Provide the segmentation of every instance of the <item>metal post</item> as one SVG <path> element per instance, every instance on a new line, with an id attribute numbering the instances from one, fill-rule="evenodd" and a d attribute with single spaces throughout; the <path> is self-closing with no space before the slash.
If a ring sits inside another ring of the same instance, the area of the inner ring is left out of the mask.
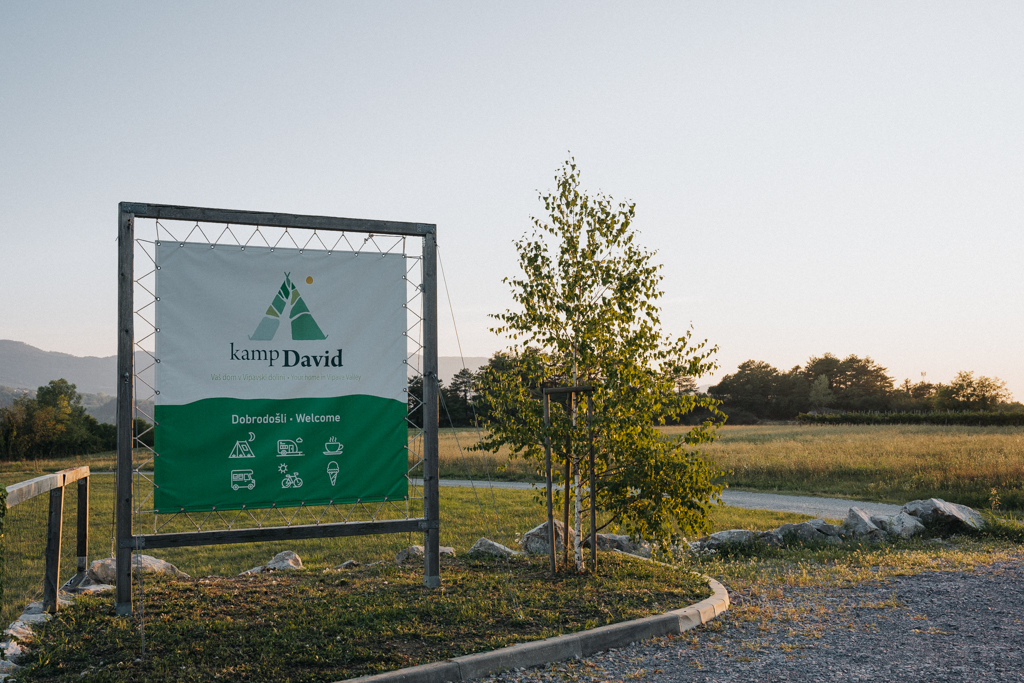
<path id="1" fill-rule="evenodd" d="M 77 575 L 79 579 L 83 578 L 88 569 L 88 547 L 89 531 L 88 527 L 89 519 L 88 509 L 89 505 L 89 478 L 85 477 L 78 480 L 77 487 Z"/>
<path id="2" fill-rule="evenodd" d="M 593 402 L 592 395 L 588 393 L 588 426 L 589 460 L 590 514 L 591 558 L 592 571 L 596 571 L 596 509 L 595 456 L 593 436 Z"/>
<path id="3" fill-rule="evenodd" d="M 440 587 L 439 548 L 438 423 L 439 419 L 438 394 L 437 325 L 437 288 L 436 233 L 431 232 L 423 236 L 423 268 L 424 344 L 423 410 L 424 466 L 424 516 L 427 526 L 425 533 L 425 566 L 424 585 L 430 588 Z"/>
<path id="4" fill-rule="evenodd" d="M 46 573 L 43 578 L 43 609 L 52 614 L 56 614 L 59 600 L 56 592 L 60 586 L 60 537 L 64 521 L 64 486 L 59 486 L 50 490 L 50 518 L 46 528 Z"/>
<path id="5" fill-rule="evenodd" d="M 116 429 L 117 433 L 116 505 L 116 560 L 115 573 L 116 579 L 115 608 L 118 615 L 132 614 L 131 593 L 131 549 L 127 544 L 133 535 L 132 520 L 133 416 L 133 370 L 134 324 L 133 316 L 134 276 L 134 217 L 123 203 L 119 206 L 118 259 L 118 344 Z"/>
<path id="6" fill-rule="evenodd" d="M 573 519 L 575 526 L 574 547 L 573 552 L 577 573 L 585 572 L 585 565 L 582 552 L 582 490 L 581 469 L 582 459 L 576 457 L 575 449 L 571 450 L 574 469 L 573 487 L 574 491 Z M 576 434 L 578 411 L 577 392 L 574 391 L 570 396 L 572 411 L 572 435 Z"/>
<path id="7" fill-rule="evenodd" d="M 553 520 L 553 482 L 550 435 L 545 435 L 545 460 L 547 507 L 547 518 L 549 537 L 550 570 L 553 576 L 556 569 L 556 550 Z M 546 391 L 543 395 L 543 411 L 545 428 L 550 430 L 550 400 Z"/>
<path id="8" fill-rule="evenodd" d="M 568 447 L 565 456 L 563 491 L 564 504 L 563 509 L 563 521 L 564 525 L 563 530 L 563 555 L 564 565 L 568 568 L 569 558 L 569 544 L 568 540 L 569 520 L 570 504 L 569 493 L 570 489 L 571 465 L 572 458 L 571 456 L 572 442 L 570 436 L 568 442 Z"/>

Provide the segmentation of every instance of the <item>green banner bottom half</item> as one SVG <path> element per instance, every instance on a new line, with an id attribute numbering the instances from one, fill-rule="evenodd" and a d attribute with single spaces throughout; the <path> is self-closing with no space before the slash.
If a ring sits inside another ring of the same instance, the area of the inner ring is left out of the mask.
<path id="1" fill-rule="evenodd" d="M 363 395 L 307 399 L 254 399 L 210 398 L 183 405 L 156 405 L 154 508 L 159 513 L 338 504 L 404 499 L 408 493 L 406 403 L 395 400 Z"/>

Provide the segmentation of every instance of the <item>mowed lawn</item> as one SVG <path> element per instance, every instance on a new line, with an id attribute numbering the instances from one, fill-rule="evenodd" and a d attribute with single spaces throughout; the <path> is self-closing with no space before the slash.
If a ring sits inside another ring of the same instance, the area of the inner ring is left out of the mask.
<path id="1" fill-rule="evenodd" d="M 423 543 L 422 534 L 408 533 L 395 535 L 240 544 L 146 551 L 152 555 L 165 559 L 192 576 L 230 576 L 268 561 L 275 553 L 288 549 L 298 553 L 307 567 L 319 572 L 352 558 L 364 563 L 392 559 L 401 548 Z M 538 491 L 491 489 L 484 484 L 476 488 L 441 487 L 441 544 L 454 547 L 458 555 L 464 554 L 482 535 L 515 548 L 519 535 L 544 521 L 545 514 Z M 5 591 L 0 621 L 10 623 L 31 599 L 41 599 L 49 495 L 40 495 L 8 511 L 4 539 L 6 566 Z M 90 489 L 90 561 L 111 556 L 113 545 L 113 474 L 93 474 Z M 724 507 L 716 508 L 713 523 L 716 530 L 744 525 L 748 528 L 771 528 L 787 521 L 801 521 L 809 517 L 774 513 L 759 513 Z M 72 576 L 75 570 L 76 486 L 66 488 L 63 532 L 61 582 Z M 374 512 L 378 518 L 404 517 L 404 509 L 378 509 L 368 507 L 331 511 L 322 521 L 341 521 L 347 515 L 350 521 L 366 519 Z M 164 517 L 156 519 L 160 532 L 183 530 L 189 522 L 180 516 L 168 520 Z M 0 474 L 0 483 L 12 484 L 37 475 L 33 472 Z M 138 515 L 135 528 L 144 533 L 154 532 L 153 516 Z M 287 514 L 299 513 L 292 523 L 309 523 L 319 511 L 290 509 Z M 231 516 L 207 518 L 202 528 L 223 528 Z M 414 517 L 422 513 L 420 501 L 411 501 L 409 513 Z M 268 518 L 263 524 L 284 524 L 282 516 Z M 235 526 L 254 526 L 251 519 L 244 523 L 234 519 Z M 137 492 L 146 493 L 141 484 Z M 206 516 L 193 517 L 198 522 Z"/>
<path id="2" fill-rule="evenodd" d="M 901 503 L 918 498 L 938 497 L 980 508 L 990 508 L 997 496 L 1001 510 L 1024 510 L 1024 429 L 991 427 L 899 426 L 782 426 L 730 426 L 720 430 L 721 438 L 704 449 L 727 474 L 723 480 L 733 488 L 834 496 Z M 442 487 L 442 543 L 463 551 L 482 535 L 513 546 L 516 536 L 544 519 L 539 494 L 529 491 L 455 489 Z M 0 620 L 10 620 L 28 599 L 41 595 L 47 495 L 9 510 L 6 533 L 7 591 Z M 468 450 L 479 438 L 475 429 L 443 430 L 440 452 L 442 478 L 536 480 L 533 463 Z M 155 552 L 193 575 L 230 575 L 261 563 L 285 547 L 280 544 L 252 544 Z M 422 542 L 416 534 L 399 536 L 286 543 L 313 566 L 324 568 L 350 558 L 368 561 L 387 558 L 406 544 Z M 111 555 L 113 475 L 99 473 L 93 477 L 91 521 L 90 559 Z M 82 464 L 107 469 L 114 463 L 110 454 L 81 458 L 0 465 L 0 482 L 11 484 L 44 472 Z M 803 517 L 718 508 L 713 518 L 714 528 L 768 528 Z M 75 487 L 67 490 L 62 577 L 74 570 L 74 531 Z M 140 528 L 153 531 L 152 517 L 139 520 Z M 664 428 L 669 437 L 682 433 L 686 428 Z"/>

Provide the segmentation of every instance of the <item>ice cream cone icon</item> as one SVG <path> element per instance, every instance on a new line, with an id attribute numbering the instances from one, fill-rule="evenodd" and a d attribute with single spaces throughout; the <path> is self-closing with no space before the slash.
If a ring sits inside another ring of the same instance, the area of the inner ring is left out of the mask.
<path id="1" fill-rule="evenodd" d="M 336 482 L 337 475 L 339 471 L 339 467 L 336 461 L 331 461 L 327 467 L 327 472 L 329 476 L 332 486 L 334 486 Z"/>

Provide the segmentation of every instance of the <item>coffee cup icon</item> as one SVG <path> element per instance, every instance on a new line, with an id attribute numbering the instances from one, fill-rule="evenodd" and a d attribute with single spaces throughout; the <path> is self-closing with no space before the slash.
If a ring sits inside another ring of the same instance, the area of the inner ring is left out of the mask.
<path id="1" fill-rule="evenodd" d="M 341 453 L 344 446 L 338 442 L 336 437 L 333 437 L 325 444 L 324 449 L 324 455 L 337 455 Z"/>

